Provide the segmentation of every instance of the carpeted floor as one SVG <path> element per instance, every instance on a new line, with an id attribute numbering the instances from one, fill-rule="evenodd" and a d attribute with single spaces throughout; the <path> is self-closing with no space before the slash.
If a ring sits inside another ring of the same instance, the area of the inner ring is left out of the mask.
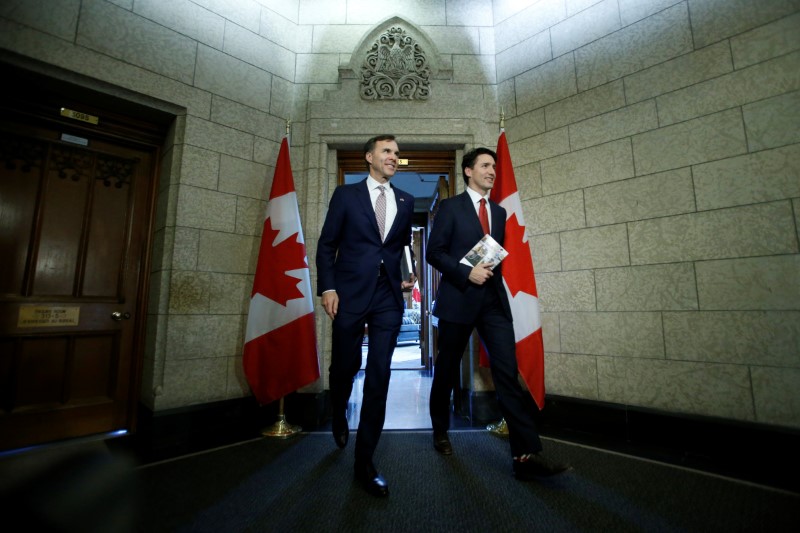
<path id="1" fill-rule="evenodd" d="M 795 531 L 800 523 L 800 495 L 557 441 L 545 440 L 545 451 L 554 458 L 570 462 L 575 469 L 548 482 L 521 483 L 512 478 L 508 442 L 482 430 L 450 432 L 456 454 L 446 458 L 433 451 L 430 432 L 385 431 L 374 461 L 390 484 L 390 498 L 380 499 L 366 494 L 352 478 L 353 442 L 344 451 L 336 448 L 329 433 L 305 433 L 286 439 L 260 439 L 166 462 L 139 467 L 135 473 L 140 492 L 136 530 L 147 533 L 182 531 L 234 532 L 243 531 L 436 531 L 515 532 L 530 531 L 675 532 Z"/>

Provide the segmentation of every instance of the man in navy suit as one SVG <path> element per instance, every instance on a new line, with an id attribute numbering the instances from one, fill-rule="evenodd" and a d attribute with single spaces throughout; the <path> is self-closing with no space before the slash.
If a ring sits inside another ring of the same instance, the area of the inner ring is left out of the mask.
<path id="1" fill-rule="evenodd" d="M 319 240 L 316 261 L 318 280 L 317 290 L 326 313 L 332 320 L 332 354 L 330 370 L 330 391 L 332 410 L 332 429 L 335 442 L 341 449 L 347 445 L 349 434 L 346 411 L 354 380 L 361 366 L 361 347 L 366 323 L 369 339 L 361 411 L 355 446 L 355 476 L 373 495 L 388 496 L 388 484 L 373 464 L 373 458 L 384 424 L 392 356 L 402 321 L 403 307 L 402 291 L 413 288 L 414 279 L 403 280 L 401 276 L 401 260 L 404 248 L 410 245 L 414 204 L 413 196 L 391 185 L 390 180 L 397 170 L 399 149 L 393 135 L 381 135 L 368 140 L 363 148 L 369 176 L 359 183 L 337 187 L 331 199 Z"/>
<path id="2" fill-rule="evenodd" d="M 522 389 L 518 379 L 512 314 L 500 271 L 502 263 L 493 269 L 488 263 L 469 266 L 459 262 L 485 234 L 489 233 L 499 244 L 503 245 L 506 216 L 505 208 L 488 200 L 495 179 L 496 153 L 486 148 L 478 148 L 465 154 L 462 160 L 462 173 L 467 187 L 465 192 L 442 202 L 436 214 L 426 250 L 427 261 L 442 274 L 433 314 L 438 318 L 438 351 L 430 397 L 430 407 L 435 449 L 443 455 L 452 455 L 453 449 L 447 433 L 450 421 L 450 397 L 459 374 L 460 362 L 473 330 L 477 330 L 487 349 L 499 406 L 508 426 L 514 476 L 518 479 L 525 480 L 558 474 L 568 469 L 567 465 L 553 463 L 541 455 L 542 446 L 533 416 L 536 408 L 531 396 Z"/>

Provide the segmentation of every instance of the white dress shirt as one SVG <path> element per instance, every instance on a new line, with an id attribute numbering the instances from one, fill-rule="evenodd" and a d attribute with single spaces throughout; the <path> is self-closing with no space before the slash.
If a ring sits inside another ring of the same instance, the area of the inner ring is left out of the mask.
<path id="1" fill-rule="evenodd" d="M 384 186 L 386 201 L 386 212 L 384 241 L 388 234 L 397 214 L 397 205 L 394 192 L 389 183 L 382 184 L 370 176 L 367 178 L 367 184 L 370 194 L 373 209 L 374 211 L 377 199 L 380 194 L 379 186 Z"/>
<path id="2" fill-rule="evenodd" d="M 470 197 L 477 216 L 479 217 L 480 199 L 485 199 L 490 231 L 491 233 L 491 228 L 492 224 L 491 219 L 492 219 L 490 206 L 489 205 L 489 198 L 490 194 L 485 195 L 487 196 L 482 196 L 477 192 L 471 188 L 467 187 L 466 190 Z"/>

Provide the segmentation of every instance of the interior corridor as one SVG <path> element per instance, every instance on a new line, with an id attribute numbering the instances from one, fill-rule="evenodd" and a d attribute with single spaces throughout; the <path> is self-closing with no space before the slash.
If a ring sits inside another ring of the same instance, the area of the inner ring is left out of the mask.
<path id="1" fill-rule="evenodd" d="M 387 401 L 386 419 L 383 429 L 432 429 L 428 408 L 429 396 L 432 378 L 432 372 L 424 369 L 420 361 L 420 343 L 400 343 L 395 349 L 392 360 L 392 371 Z M 351 397 L 348 406 L 348 420 L 351 430 L 358 427 L 362 397 L 364 375 L 363 370 L 366 364 L 367 344 L 362 349 L 362 369 L 356 377 Z"/>

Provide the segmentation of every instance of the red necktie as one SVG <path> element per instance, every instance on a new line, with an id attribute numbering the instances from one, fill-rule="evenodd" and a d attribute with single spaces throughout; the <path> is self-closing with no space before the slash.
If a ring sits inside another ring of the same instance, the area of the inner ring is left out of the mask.
<path id="1" fill-rule="evenodd" d="M 479 215 L 479 219 L 482 227 L 485 234 L 490 234 L 490 230 L 489 226 L 488 215 L 486 207 L 486 200 L 483 198 L 480 199 Z"/>

